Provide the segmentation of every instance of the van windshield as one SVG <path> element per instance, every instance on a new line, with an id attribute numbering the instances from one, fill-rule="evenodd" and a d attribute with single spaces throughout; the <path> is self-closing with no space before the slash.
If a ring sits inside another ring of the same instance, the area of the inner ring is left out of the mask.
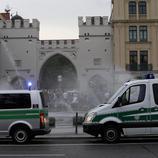
<path id="1" fill-rule="evenodd" d="M 48 108 L 48 97 L 47 93 L 43 92 L 40 92 L 41 102 L 42 100 L 42 105 L 44 108 Z"/>
<path id="2" fill-rule="evenodd" d="M 124 85 L 120 87 L 114 94 L 108 101 L 107 104 L 111 104 L 118 96 L 121 91 L 127 86 L 125 85 Z"/>

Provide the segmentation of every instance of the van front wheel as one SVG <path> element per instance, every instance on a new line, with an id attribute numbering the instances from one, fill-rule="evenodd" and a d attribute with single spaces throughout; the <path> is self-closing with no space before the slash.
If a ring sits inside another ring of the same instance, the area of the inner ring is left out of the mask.
<path id="1" fill-rule="evenodd" d="M 12 138 L 15 143 L 20 144 L 24 144 L 29 142 L 30 141 L 30 137 L 29 132 L 27 129 L 23 128 L 17 128 L 19 129 L 15 129 L 12 135 Z"/>
<path id="2" fill-rule="evenodd" d="M 114 126 L 107 126 L 109 127 L 105 127 L 103 131 L 102 137 L 105 142 L 110 143 L 114 143 L 118 142 L 118 141 L 120 137 L 120 132 L 118 128 Z"/>

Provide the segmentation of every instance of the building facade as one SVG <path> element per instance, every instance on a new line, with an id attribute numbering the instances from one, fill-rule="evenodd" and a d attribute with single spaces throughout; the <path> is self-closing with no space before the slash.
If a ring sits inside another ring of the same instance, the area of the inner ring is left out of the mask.
<path id="1" fill-rule="evenodd" d="M 6 89 L 6 82 L 10 88 L 19 89 L 26 89 L 28 80 L 32 82 L 33 89 L 49 89 L 53 90 L 60 89 L 63 91 L 77 90 L 86 93 L 90 92 L 91 94 L 96 95 L 97 100 L 104 101 L 104 93 L 111 93 L 113 89 L 113 76 L 112 62 L 111 39 L 111 26 L 108 22 L 108 17 L 102 17 L 98 16 L 94 17 L 78 17 L 79 31 L 79 39 L 39 40 L 39 36 L 40 24 L 38 20 L 34 18 L 31 22 L 29 19 L 24 19 L 18 15 L 16 15 L 8 20 L 0 20 L 0 75 L 1 85 L 5 85 L 0 87 Z"/>
<path id="2" fill-rule="evenodd" d="M 8 87 L 10 84 L 12 88 L 15 88 L 26 89 L 27 85 L 26 81 L 32 81 L 34 86 L 33 88 L 37 87 L 37 85 L 36 81 L 38 78 L 37 70 L 38 68 L 37 56 L 38 52 L 39 34 L 39 22 L 37 19 L 33 19 L 32 22 L 28 19 L 21 19 L 23 18 L 17 15 L 11 19 L 3 21 L 4 20 L 0 20 L 0 38 L 1 36 L 0 45 L 0 70 L 1 86 L 6 85 L 3 83 L 7 81 Z"/>
<path id="3" fill-rule="evenodd" d="M 156 75 L 158 72 L 158 51 L 157 53 L 158 47 L 158 10 L 157 8 L 158 4 L 158 0 L 112 0 L 112 4 L 113 6 L 111 18 L 113 33 L 113 63 L 114 61 L 116 75 L 115 80 L 118 84 L 125 79 L 130 78 L 139 78 L 145 74 L 149 72 L 154 72 Z"/>
<path id="4" fill-rule="evenodd" d="M 107 91 L 106 90 L 112 91 L 113 87 L 113 83 L 112 62 L 111 33 L 111 26 L 108 21 L 108 17 L 102 17 L 98 16 L 94 17 L 86 17 L 85 20 L 82 16 L 78 18 L 79 24 L 79 54 L 78 59 L 80 62 L 81 81 L 84 83 L 81 85 L 82 89 L 88 85 L 90 89 L 97 90 L 97 88 L 100 93 Z M 102 87 L 102 91 L 101 89 L 99 90 L 99 86 L 100 88 Z"/>
<path id="5" fill-rule="evenodd" d="M 108 21 L 108 17 L 104 16 L 103 17 L 97 16 L 78 17 L 79 37 L 78 39 L 44 40 L 39 39 L 40 22 L 36 19 L 31 20 L 27 19 L 24 19 L 18 15 L 13 16 L 10 20 L 9 12 L 0 14 L 0 88 L 3 89 L 27 89 L 27 82 L 32 81 L 32 89 L 48 89 L 54 91 L 59 90 L 63 92 L 76 90 L 82 92 L 91 96 L 90 100 L 95 104 L 106 101 L 105 94 L 111 94 L 124 82 L 133 78 L 141 78 L 146 74 L 152 72 L 158 76 L 158 23 L 158 0 L 112 0 L 112 12 L 110 22 Z"/>

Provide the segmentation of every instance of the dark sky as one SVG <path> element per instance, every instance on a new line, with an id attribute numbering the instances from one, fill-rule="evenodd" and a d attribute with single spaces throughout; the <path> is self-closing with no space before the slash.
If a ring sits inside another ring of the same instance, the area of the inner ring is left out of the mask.
<path id="1" fill-rule="evenodd" d="M 40 39 L 65 39 L 78 38 L 78 16 L 110 16 L 111 12 L 111 0 L 0 0 L 0 11 L 3 12 L 7 5 L 11 8 L 11 13 L 15 16 L 16 12 L 24 18 L 26 19 L 30 19 L 37 18 L 40 22 Z"/>

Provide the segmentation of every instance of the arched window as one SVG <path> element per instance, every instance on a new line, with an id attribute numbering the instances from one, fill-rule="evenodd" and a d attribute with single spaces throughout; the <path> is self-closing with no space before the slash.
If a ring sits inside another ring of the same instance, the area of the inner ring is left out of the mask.
<path id="1" fill-rule="evenodd" d="M 147 13 L 147 6 L 146 1 L 139 1 L 138 6 L 139 4 L 139 14 L 142 15 L 146 15 Z"/>
<path id="2" fill-rule="evenodd" d="M 131 15 L 136 14 L 136 2 L 134 1 L 130 1 L 129 4 L 129 14 Z"/>

